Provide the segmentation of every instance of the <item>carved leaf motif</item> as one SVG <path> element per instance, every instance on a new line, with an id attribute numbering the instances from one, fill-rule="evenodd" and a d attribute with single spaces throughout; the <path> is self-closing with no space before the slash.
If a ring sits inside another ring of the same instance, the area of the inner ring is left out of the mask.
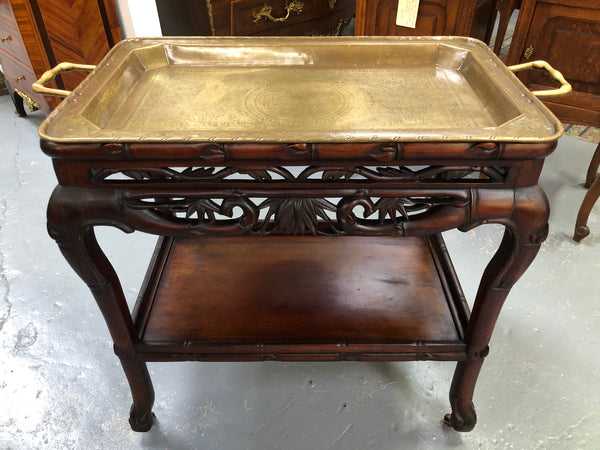
<path id="1" fill-rule="evenodd" d="M 341 169 L 339 170 L 324 170 L 322 176 L 322 181 L 335 181 L 343 179 L 349 180 L 355 172 L 350 169 Z"/>
<path id="2" fill-rule="evenodd" d="M 393 167 L 378 167 L 377 172 L 383 176 L 398 179 L 410 179 L 415 178 L 415 172 L 405 167 L 401 167 L 397 168 Z"/>
<path id="3" fill-rule="evenodd" d="M 197 199 L 190 204 L 187 208 L 186 213 L 186 218 L 190 218 L 196 212 L 198 220 L 205 220 L 205 217 L 209 222 L 214 223 L 216 220 L 215 213 L 220 213 L 221 209 L 219 205 L 214 202 L 210 200 L 204 199 Z"/>
<path id="4" fill-rule="evenodd" d="M 408 166 L 381 166 L 374 168 L 360 166 L 350 167 L 335 167 L 308 166 L 299 175 L 295 175 L 284 166 L 276 166 L 264 168 L 206 167 L 188 167 L 182 170 L 178 168 L 166 167 L 143 167 L 130 170 L 114 168 L 96 168 L 90 169 L 90 178 L 93 183 L 111 183 L 132 181 L 170 182 L 195 182 L 199 181 L 216 182 L 238 181 L 230 175 L 241 174 L 247 175 L 257 182 L 285 181 L 294 182 L 334 182 L 351 179 L 355 182 L 388 181 L 406 181 L 445 182 L 459 180 L 464 180 L 473 183 L 480 183 L 501 182 L 505 181 L 508 171 L 507 167 L 499 166 L 447 166 L 429 166 L 418 169 Z"/>
<path id="5" fill-rule="evenodd" d="M 123 171 L 122 174 L 133 179 L 137 181 L 152 179 L 153 176 L 151 172 L 147 171 Z"/>
<path id="6" fill-rule="evenodd" d="M 408 214 L 406 210 L 405 203 L 407 200 L 403 198 L 382 198 L 375 203 L 375 208 L 378 213 L 378 219 L 379 223 L 383 223 L 388 215 L 389 216 L 393 224 L 397 223 L 397 212 L 399 212 L 403 220 L 408 220 Z"/>
<path id="7" fill-rule="evenodd" d="M 269 208 L 266 214 L 263 225 L 260 229 L 264 232 L 276 230 L 285 232 L 292 235 L 303 234 L 308 231 L 314 235 L 318 234 L 319 223 L 320 219 L 327 223 L 332 228 L 337 229 L 334 223 L 327 215 L 327 211 L 335 211 L 336 207 L 325 199 L 283 198 L 266 199 L 259 207 L 260 209 L 265 208 Z"/>
<path id="8" fill-rule="evenodd" d="M 484 143 L 475 144 L 467 150 L 467 154 L 471 157 L 477 157 L 496 158 L 499 156 L 500 148 L 499 144 L 494 142 L 482 142 Z"/>
<path id="9" fill-rule="evenodd" d="M 380 146 L 375 149 L 369 153 L 369 156 L 375 160 L 381 162 L 387 162 L 391 161 L 395 159 L 397 154 L 397 149 L 392 146 Z"/>
<path id="10" fill-rule="evenodd" d="M 268 181 L 272 180 L 272 176 L 269 174 L 268 170 L 261 170 L 257 169 L 255 170 L 251 170 L 243 171 L 257 181 Z"/>
<path id="11" fill-rule="evenodd" d="M 201 167 L 199 168 L 189 167 L 187 168 L 181 172 L 181 174 L 187 177 L 196 178 L 201 178 L 209 176 L 213 174 L 216 168 L 212 167 L 208 168 Z"/>
<path id="12" fill-rule="evenodd" d="M 225 149 L 221 146 L 214 146 L 212 147 L 202 148 L 198 155 L 198 158 L 205 161 L 216 162 L 224 161 L 226 156 Z"/>
<path id="13" fill-rule="evenodd" d="M 467 177 L 472 174 L 478 172 L 475 168 L 466 168 L 464 169 L 450 170 L 438 173 L 438 178 L 446 181 L 459 180 L 463 178 Z"/>

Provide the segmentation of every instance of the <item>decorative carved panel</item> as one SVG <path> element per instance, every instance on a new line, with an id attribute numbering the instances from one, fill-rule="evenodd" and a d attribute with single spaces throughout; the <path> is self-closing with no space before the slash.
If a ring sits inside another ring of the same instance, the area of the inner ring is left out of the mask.
<path id="1" fill-rule="evenodd" d="M 132 210 L 152 213 L 159 220 L 172 222 L 180 225 L 192 234 L 220 233 L 229 235 L 242 234 L 268 235 L 273 233 L 327 235 L 351 234 L 368 235 L 403 235 L 405 223 L 441 208 L 468 208 L 470 201 L 469 191 L 430 192 L 407 194 L 403 196 L 379 197 L 358 191 L 351 195 L 340 197 L 318 197 L 295 195 L 285 196 L 285 192 L 276 192 L 278 196 L 266 197 L 246 195 L 240 192 L 234 192 L 226 197 L 218 198 L 218 194 L 186 195 L 180 197 L 142 194 L 126 197 L 123 204 Z"/>

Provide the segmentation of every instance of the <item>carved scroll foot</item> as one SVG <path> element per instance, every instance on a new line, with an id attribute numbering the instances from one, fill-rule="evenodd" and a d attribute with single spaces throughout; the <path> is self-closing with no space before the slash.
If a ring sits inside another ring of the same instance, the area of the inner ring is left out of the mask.
<path id="1" fill-rule="evenodd" d="M 588 235 L 589 235 L 590 231 L 587 225 L 588 218 L 594 205 L 600 196 L 600 175 L 598 175 L 591 185 L 581 205 L 577 216 L 574 235 L 573 238 L 576 242 L 580 241 Z"/>
<path id="2" fill-rule="evenodd" d="M 121 363 L 127 378 L 132 393 L 133 403 L 130 412 L 129 422 L 133 431 L 140 432 L 145 432 L 150 430 L 157 418 L 152 411 L 155 396 L 154 391 L 148 370 L 145 362 L 135 360 L 121 359 Z"/>
<path id="3" fill-rule="evenodd" d="M 457 431 L 466 432 L 471 431 L 475 426 L 477 421 L 477 417 L 474 405 L 472 401 L 476 381 L 483 363 L 483 354 L 482 357 L 458 362 L 453 379 L 450 391 L 450 401 L 452 409 L 452 414 L 447 414 L 444 418 L 444 423 Z"/>
<path id="4" fill-rule="evenodd" d="M 452 401 L 452 413 L 444 415 L 444 424 L 451 427 L 460 432 L 468 432 L 473 430 L 477 422 L 477 418 L 474 405 L 469 401 L 462 401 L 455 397 Z"/>
<path id="5" fill-rule="evenodd" d="M 450 414 L 446 414 L 444 417 L 444 424 L 455 429 L 456 431 L 463 432 L 467 432 L 472 431 L 476 424 L 477 420 L 474 405 L 471 403 L 469 408 L 463 408 L 463 412 L 454 412 Z M 468 414 L 463 414 L 465 410 Z"/>
<path id="6" fill-rule="evenodd" d="M 573 238 L 574 241 L 579 242 L 590 234 L 590 228 L 584 225 L 579 225 L 581 226 L 576 226 L 574 233 Z"/>
<path id="7" fill-rule="evenodd" d="M 156 417 L 154 413 L 150 412 L 145 412 L 141 414 L 136 410 L 135 405 L 131 406 L 129 422 L 132 430 L 136 432 L 145 432 L 149 431 L 156 421 Z"/>

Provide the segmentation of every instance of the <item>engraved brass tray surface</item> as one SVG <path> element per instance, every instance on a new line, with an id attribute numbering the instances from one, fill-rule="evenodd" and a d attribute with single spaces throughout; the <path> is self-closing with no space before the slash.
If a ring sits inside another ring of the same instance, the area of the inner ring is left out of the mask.
<path id="1" fill-rule="evenodd" d="M 158 38 L 125 40 L 115 46 L 93 72 L 53 111 L 40 128 L 41 138 L 56 142 L 209 142 L 269 142 L 474 141 L 535 142 L 556 140 L 562 132 L 561 124 L 520 82 L 502 62 L 480 41 L 459 37 L 347 37 L 341 38 L 255 37 L 211 38 Z"/>

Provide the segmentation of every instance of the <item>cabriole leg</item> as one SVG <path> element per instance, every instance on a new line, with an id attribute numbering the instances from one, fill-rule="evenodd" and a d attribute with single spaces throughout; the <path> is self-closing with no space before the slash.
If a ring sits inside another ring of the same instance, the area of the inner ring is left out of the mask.
<path id="1" fill-rule="evenodd" d="M 496 253 L 484 271 L 476 297 L 466 333 L 467 351 L 467 359 L 458 362 L 454 375 L 450 391 L 450 401 L 453 412 L 445 416 L 444 422 L 458 431 L 471 431 L 477 422 L 475 408 L 472 401 L 476 382 L 485 357 L 489 351 L 488 345 L 496 322 L 504 302 L 514 284 L 531 264 L 538 252 L 541 244 L 546 239 L 548 228 L 547 224 L 549 211 L 547 200 L 540 187 L 519 189 L 515 194 L 512 215 L 508 220 L 502 219 L 496 221 L 505 224 L 506 228 L 502 241 Z M 494 207 L 493 202 L 483 208 Z"/>
<path id="2" fill-rule="evenodd" d="M 94 221 L 92 212 L 103 208 L 110 209 L 110 205 L 101 203 L 113 201 L 108 197 L 87 198 L 84 190 L 76 188 L 57 187 L 54 192 L 48 205 L 48 229 L 51 236 L 57 243 L 64 257 L 79 276 L 89 287 L 106 321 L 115 346 L 115 353 L 119 356 L 132 393 L 133 403 L 130 413 L 130 423 L 133 431 L 148 431 L 156 420 L 152 411 L 154 399 L 154 391 L 147 368 L 146 363 L 137 359 L 134 346 L 135 334 L 133 322 L 118 278 L 112 266 L 99 246 L 92 227 L 88 224 Z"/>

